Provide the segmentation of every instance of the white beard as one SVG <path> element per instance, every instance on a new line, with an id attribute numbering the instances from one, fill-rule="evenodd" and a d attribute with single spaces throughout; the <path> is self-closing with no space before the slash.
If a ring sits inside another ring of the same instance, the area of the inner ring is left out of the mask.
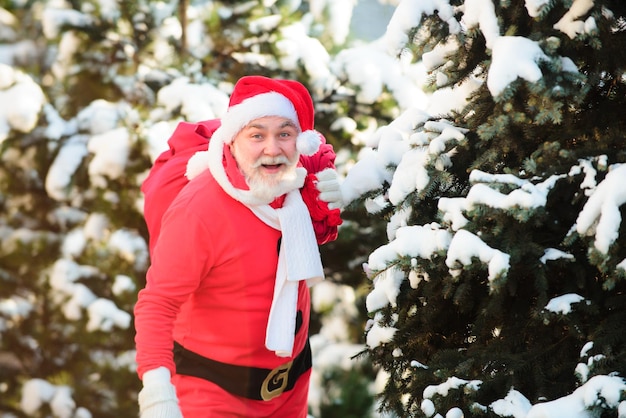
<path id="1" fill-rule="evenodd" d="M 246 180 L 252 195 L 268 204 L 278 197 L 298 188 L 302 186 L 302 181 L 296 169 L 296 164 L 289 163 L 287 170 L 281 174 L 277 179 L 269 179 L 259 175 L 246 176 Z M 257 164 L 260 165 L 261 161 Z"/>

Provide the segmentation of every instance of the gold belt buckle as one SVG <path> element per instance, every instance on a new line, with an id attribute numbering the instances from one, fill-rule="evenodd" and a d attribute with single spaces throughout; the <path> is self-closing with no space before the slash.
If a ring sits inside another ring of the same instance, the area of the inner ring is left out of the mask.
<path id="1" fill-rule="evenodd" d="M 288 382 L 288 374 L 292 366 L 293 361 L 279 366 L 272 370 L 265 379 L 262 384 L 260 393 L 261 397 L 264 401 L 268 401 L 278 396 L 284 392 Z"/>

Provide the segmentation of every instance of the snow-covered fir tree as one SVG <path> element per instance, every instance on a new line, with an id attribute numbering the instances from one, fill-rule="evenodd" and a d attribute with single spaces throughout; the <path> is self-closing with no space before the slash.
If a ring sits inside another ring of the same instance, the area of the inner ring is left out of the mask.
<path id="1" fill-rule="evenodd" d="M 622 330 L 626 315 L 626 229 L 625 225 L 626 133 L 623 112 L 626 102 L 626 3 L 618 0 L 532 0 L 520 1 L 464 0 L 402 0 L 389 24 L 385 39 L 390 52 L 403 60 L 421 60 L 430 77 L 426 87 L 431 95 L 427 105 L 414 107 L 377 131 L 342 185 L 348 201 L 365 204 L 372 218 L 386 220 L 388 242 L 371 253 L 364 268 L 373 283 L 366 303 L 371 320 L 366 330 L 369 357 L 388 374 L 382 397 L 382 409 L 403 416 L 432 417 L 495 416 L 520 418 L 626 416 L 626 336 Z"/>

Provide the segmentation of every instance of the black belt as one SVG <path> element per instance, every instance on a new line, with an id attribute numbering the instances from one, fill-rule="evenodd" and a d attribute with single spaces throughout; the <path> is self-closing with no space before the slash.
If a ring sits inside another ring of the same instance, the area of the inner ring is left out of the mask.
<path id="1" fill-rule="evenodd" d="M 270 400 L 283 393 L 292 389 L 300 376 L 312 367 L 312 362 L 310 345 L 308 339 L 304 348 L 292 361 L 279 366 L 274 369 L 269 369 L 234 365 L 213 360 L 186 349 L 178 343 L 174 341 L 174 359 L 176 366 L 176 373 L 201 378 L 213 382 L 225 390 L 235 395 L 255 400 Z"/>

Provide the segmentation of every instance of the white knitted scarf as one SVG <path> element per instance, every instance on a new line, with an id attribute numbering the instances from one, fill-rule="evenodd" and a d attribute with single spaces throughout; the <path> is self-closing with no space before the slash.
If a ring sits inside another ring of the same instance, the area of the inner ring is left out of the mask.
<path id="1" fill-rule="evenodd" d="M 266 348 L 281 357 L 289 357 L 293 355 L 297 310 L 299 281 L 306 280 L 309 287 L 323 280 L 324 274 L 319 251 L 309 212 L 298 189 L 288 192 L 281 208 L 275 209 L 252 195 L 250 191 L 235 188 L 227 177 L 223 164 L 223 142 L 218 140 L 210 140 L 208 152 L 198 152 L 188 164 L 209 168 L 214 178 L 226 193 L 236 200 L 244 204 L 263 222 L 282 233 L 273 297 L 266 330 Z M 303 185 L 306 170 L 298 167 L 298 174 Z M 189 177 L 189 165 L 187 176 Z"/>
<path id="2" fill-rule="evenodd" d="M 309 213 L 298 190 L 288 192 L 282 208 L 274 209 L 269 205 L 250 207 L 257 217 L 273 228 L 281 231 L 282 235 L 273 298 L 266 331 L 266 347 L 282 357 L 290 357 L 293 353 L 293 348 L 296 324 L 298 289 L 298 282 L 305 279 L 309 287 L 322 280 L 324 275 L 319 252 Z"/>

